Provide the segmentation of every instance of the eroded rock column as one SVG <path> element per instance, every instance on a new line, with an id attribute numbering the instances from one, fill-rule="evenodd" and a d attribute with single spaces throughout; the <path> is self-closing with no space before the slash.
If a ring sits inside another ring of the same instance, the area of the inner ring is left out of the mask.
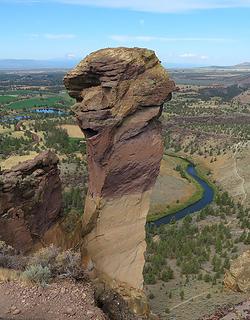
<path id="1" fill-rule="evenodd" d="M 77 102 L 73 107 L 73 111 L 86 138 L 89 176 L 89 187 L 82 224 L 83 228 L 83 243 L 93 264 L 100 275 L 119 284 L 142 290 L 143 282 L 144 253 L 146 248 L 145 237 L 145 225 L 148 212 L 151 191 L 159 172 L 160 164 L 163 154 L 163 142 L 159 118 L 164 102 L 171 100 L 171 94 L 175 87 L 174 81 L 170 81 L 167 73 L 153 51 L 137 48 L 117 48 L 100 50 L 89 55 L 73 70 L 67 74 L 64 80 L 70 95 L 75 98 Z"/>

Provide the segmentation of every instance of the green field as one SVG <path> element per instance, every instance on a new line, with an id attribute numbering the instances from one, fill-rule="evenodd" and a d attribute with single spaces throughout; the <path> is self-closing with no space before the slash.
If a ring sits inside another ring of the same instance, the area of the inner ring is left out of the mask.
<path id="1" fill-rule="evenodd" d="M 0 95 L 0 105 L 3 104 L 7 104 L 13 102 L 17 100 L 17 97 L 13 96 L 5 95 Z"/>
<path id="2" fill-rule="evenodd" d="M 61 107 L 70 105 L 70 103 L 69 98 L 63 97 L 65 96 L 53 96 L 55 97 L 51 97 L 41 98 L 41 97 L 26 99 L 14 102 L 9 105 L 8 106 L 9 109 L 15 109 L 13 110 L 24 109 L 28 109 L 36 107 Z"/>

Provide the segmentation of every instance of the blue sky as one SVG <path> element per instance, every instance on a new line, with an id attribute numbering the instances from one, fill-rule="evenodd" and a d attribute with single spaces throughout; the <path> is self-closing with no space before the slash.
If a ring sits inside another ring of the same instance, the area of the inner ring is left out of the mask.
<path id="1" fill-rule="evenodd" d="M 173 63 L 207 65 L 230 65 L 250 60 L 250 0 L 126 0 L 7 0 L 0 0 L 0 59 L 8 58 L 26 59 L 78 59 L 95 50 L 105 47 L 130 46 L 147 47 L 153 49 L 164 63 Z"/>

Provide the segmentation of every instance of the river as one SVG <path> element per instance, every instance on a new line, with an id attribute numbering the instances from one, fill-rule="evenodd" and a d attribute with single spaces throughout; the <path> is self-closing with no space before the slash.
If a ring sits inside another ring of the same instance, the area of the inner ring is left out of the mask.
<path id="1" fill-rule="evenodd" d="M 170 214 L 159 219 L 153 222 L 156 226 L 159 226 L 163 224 L 167 224 L 171 222 L 171 221 L 175 221 L 179 220 L 192 213 L 199 211 L 204 208 L 213 201 L 214 195 L 214 191 L 212 187 L 205 181 L 201 178 L 199 176 L 196 170 L 194 165 L 190 163 L 187 167 L 186 172 L 196 180 L 200 185 L 203 189 L 203 195 L 201 199 L 194 203 L 176 212 L 177 213 Z"/>

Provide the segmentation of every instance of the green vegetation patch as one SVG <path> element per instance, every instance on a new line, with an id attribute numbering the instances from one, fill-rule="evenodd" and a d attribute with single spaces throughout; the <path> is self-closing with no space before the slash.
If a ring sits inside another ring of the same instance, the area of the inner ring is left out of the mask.
<path id="1" fill-rule="evenodd" d="M 3 104 L 7 104 L 13 102 L 17 100 L 17 97 L 9 95 L 0 95 L 0 105 Z"/>
<path id="2" fill-rule="evenodd" d="M 63 96 L 56 96 L 52 97 L 49 97 L 45 98 L 39 97 L 41 98 L 34 98 L 26 99 L 14 102 L 9 105 L 8 108 L 16 110 L 21 109 L 27 109 L 39 107 L 50 107 L 67 106 L 69 102 L 69 100 L 64 98 Z"/>

